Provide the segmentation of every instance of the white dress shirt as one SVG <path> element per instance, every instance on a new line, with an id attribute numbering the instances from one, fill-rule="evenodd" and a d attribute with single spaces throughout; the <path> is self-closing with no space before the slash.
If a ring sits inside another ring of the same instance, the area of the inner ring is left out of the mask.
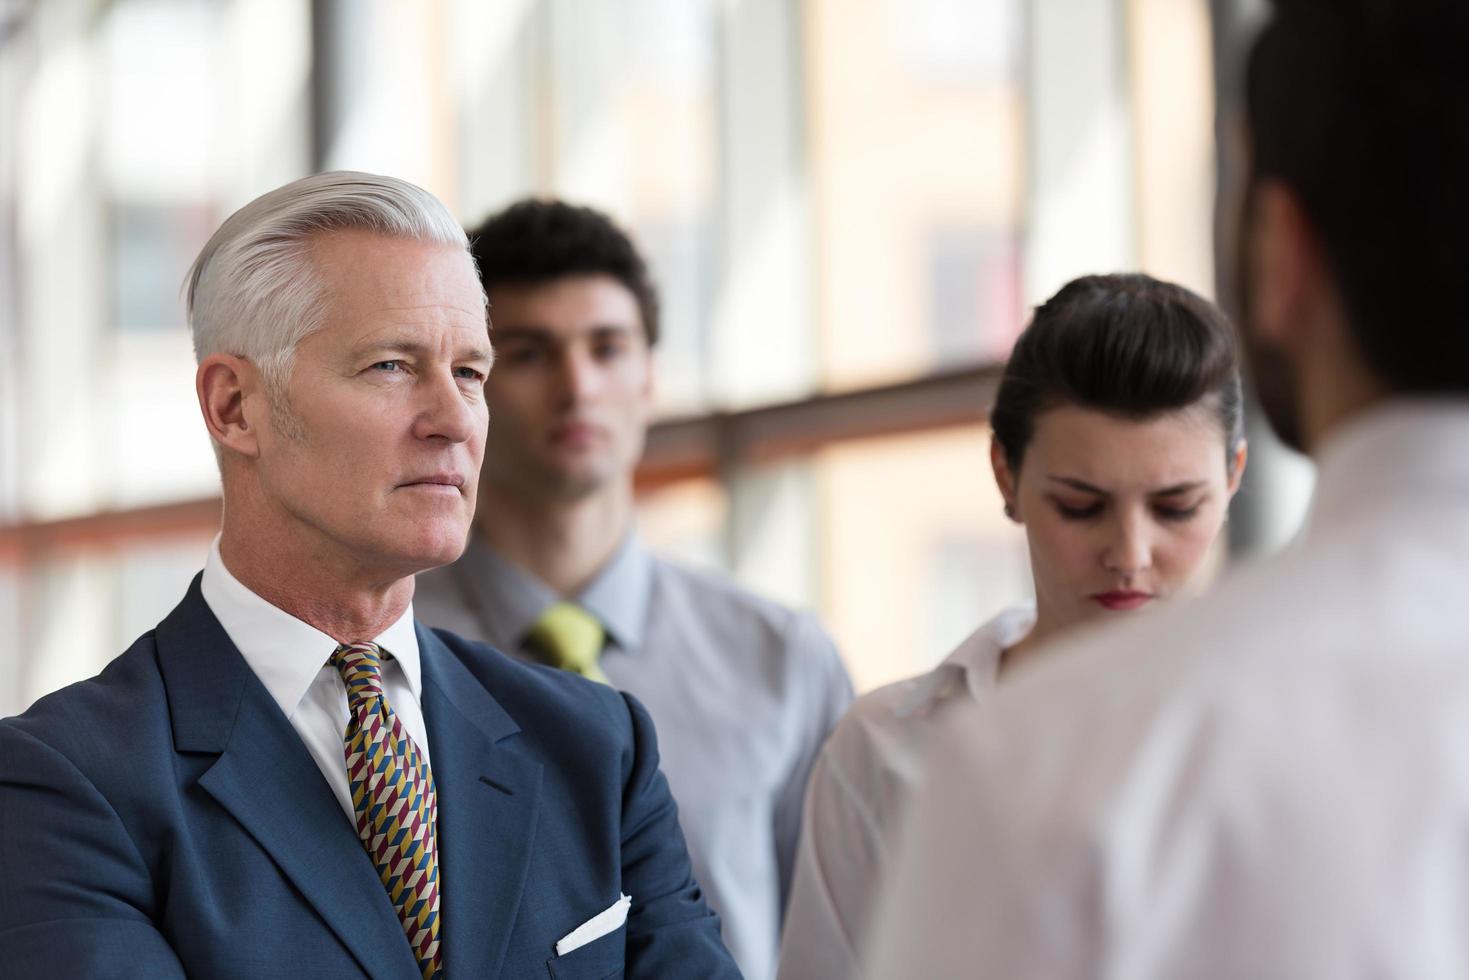
<path id="1" fill-rule="evenodd" d="M 1018 673 L 978 716 L 955 715 L 935 740 L 934 770 L 963 776 L 932 781 L 915 801 L 877 929 L 870 976 L 1152 980 L 1442 978 L 1469 976 L 1469 400 L 1390 403 L 1341 425 L 1320 449 L 1318 490 L 1306 530 L 1282 557 L 1236 574 L 1210 597 L 1138 620 L 1091 643 L 1067 643 Z"/>
<path id="2" fill-rule="evenodd" d="M 344 739 L 349 713 L 345 684 L 337 670 L 326 663 L 339 644 L 333 638 L 264 600 L 237 580 L 222 562 L 217 535 L 206 560 L 201 583 L 202 596 L 236 647 L 297 732 L 355 828 L 356 822 L 345 764 Z M 419 653 L 411 603 L 400 618 L 372 641 L 393 656 L 383 664 L 383 687 L 390 705 L 420 750 L 428 764 L 429 748 L 421 706 L 421 674 Z"/>
<path id="3" fill-rule="evenodd" d="M 784 980 L 848 980 L 859 975 L 858 958 L 874 899 L 879 895 L 900 818 L 920 778 L 925 746 L 952 702 L 979 703 L 987 699 L 996 679 L 1001 653 L 1026 637 L 1035 624 L 1034 608 L 1027 606 L 1006 610 L 980 627 L 931 672 L 869 692 L 851 706 L 827 741 L 813 769 L 805 803 L 802 835 L 781 949 L 779 976 Z"/>

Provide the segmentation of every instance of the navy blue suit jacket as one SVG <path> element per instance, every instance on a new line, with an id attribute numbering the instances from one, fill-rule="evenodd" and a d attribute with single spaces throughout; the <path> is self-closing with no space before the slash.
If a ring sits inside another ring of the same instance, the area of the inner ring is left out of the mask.
<path id="1" fill-rule="evenodd" d="M 180 606 L 96 677 L 44 698 L 21 716 L 0 721 L 0 977 L 213 977 L 412 978 L 419 975 L 402 928 L 356 832 L 303 743 L 203 601 L 197 578 Z M 635 699 L 570 675 L 515 662 L 488 647 L 419 626 L 425 713 L 437 793 L 443 955 L 446 977 L 601 980 L 610 977 L 739 977 L 692 875 L 672 798 L 658 768 L 653 723 Z M 564 957 L 555 956 L 555 942 L 616 901 L 623 892 L 633 897 L 625 927 Z"/>

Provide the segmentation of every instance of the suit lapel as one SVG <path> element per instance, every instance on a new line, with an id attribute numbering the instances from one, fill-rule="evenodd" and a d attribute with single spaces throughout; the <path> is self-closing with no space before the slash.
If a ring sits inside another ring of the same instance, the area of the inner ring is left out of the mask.
<path id="1" fill-rule="evenodd" d="M 437 827 L 441 896 L 441 938 L 446 976 L 498 976 L 518 911 L 533 847 L 542 767 L 499 742 L 520 730 L 474 674 L 431 632 L 419 626 L 418 634 L 423 670 L 423 705 L 439 811 Z"/>
<path id="2" fill-rule="evenodd" d="M 168 692 L 177 751 L 218 754 L 216 762 L 200 777 L 199 784 L 247 830 L 331 928 L 368 975 L 384 978 L 417 975 L 418 970 L 400 923 L 371 862 L 317 766 L 284 715 L 245 662 L 202 598 L 197 577 L 185 600 L 158 628 L 159 659 Z"/>

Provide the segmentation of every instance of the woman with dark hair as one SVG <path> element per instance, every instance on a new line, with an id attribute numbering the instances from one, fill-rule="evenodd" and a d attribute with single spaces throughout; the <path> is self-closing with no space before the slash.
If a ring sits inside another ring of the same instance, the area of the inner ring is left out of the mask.
<path id="1" fill-rule="evenodd" d="M 1217 308 L 1186 289 L 1138 274 L 1085 277 L 1069 283 L 1037 310 L 1007 363 L 991 416 L 993 471 L 1009 517 L 1025 526 L 1036 604 L 1007 610 L 979 628 L 932 672 L 873 691 L 858 700 L 833 732 L 814 767 L 807 794 L 802 837 L 784 930 L 780 977 L 813 980 L 862 975 L 859 952 L 901 811 L 921 775 L 922 750 L 947 701 L 985 701 L 989 690 L 1057 634 L 1136 613 L 1183 592 L 1202 570 L 1245 466 L 1240 383 L 1234 332 Z"/>

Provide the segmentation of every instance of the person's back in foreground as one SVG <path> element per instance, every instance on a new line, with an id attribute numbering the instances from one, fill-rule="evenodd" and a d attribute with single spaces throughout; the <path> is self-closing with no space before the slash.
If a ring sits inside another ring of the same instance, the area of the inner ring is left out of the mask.
<path id="1" fill-rule="evenodd" d="M 1458 172 L 1469 144 L 1469 7 L 1426 0 L 1418 3 L 1281 3 L 1251 57 L 1248 100 L 1253 156 L 1241 261 L 1245 340 L 1263 404 L 1278 433 L 1316 458 L 1319 488 L 1303 537 L 1272 563 L 1239 573 L 1207 600 L 1119 631 L 1102 642 L 1058 647 L 995 699 L 985 719 L 956 719 L 929 771 L 940 773 L 918 804 L 875 940 L 873 976 L 1294 978 L 1445 977 L 1469 975 L 1469 770 L 1469 655 L 1461 609 L 1469 586 L 1469 307 L 1460 279 L 1469 251 L 1469 195 Z M 984 841 L 958 853 L 955 840 Z"/>

